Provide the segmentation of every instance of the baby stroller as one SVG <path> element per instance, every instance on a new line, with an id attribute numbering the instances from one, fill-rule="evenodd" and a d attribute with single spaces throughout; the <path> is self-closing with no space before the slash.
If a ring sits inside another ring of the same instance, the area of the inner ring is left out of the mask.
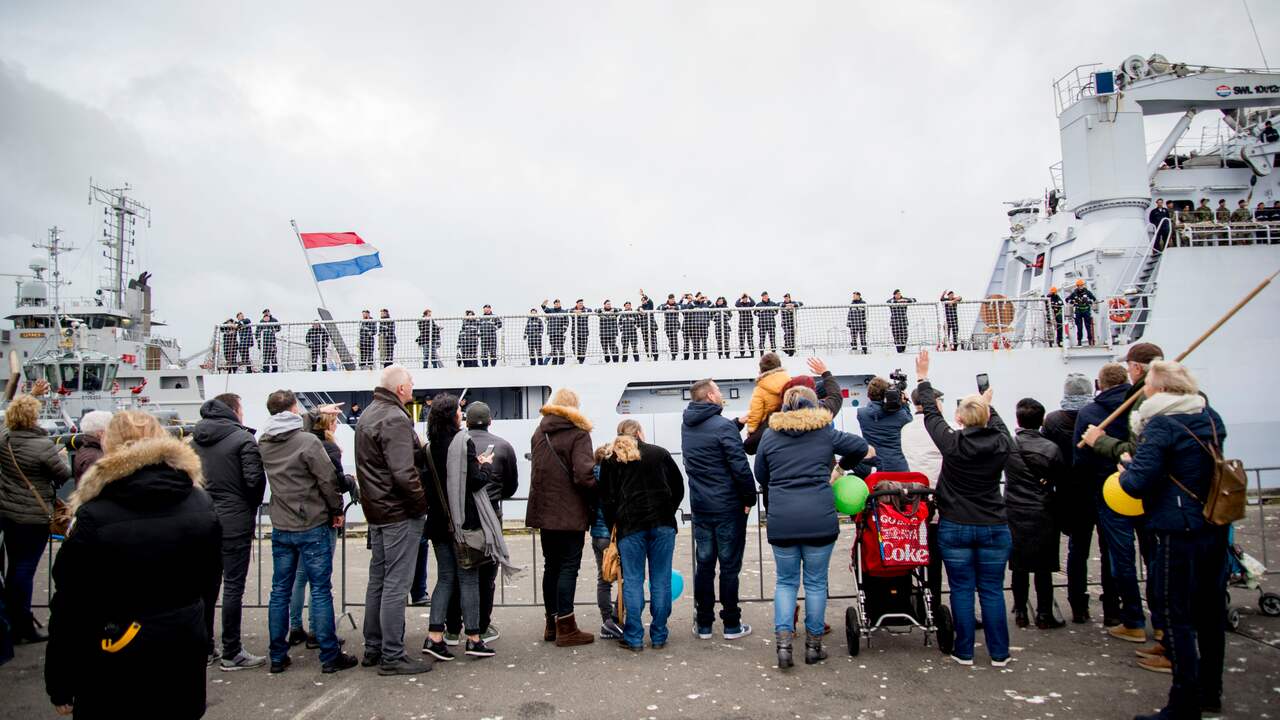
<path id="1" fill-rule="evenodd" d="M 954 640 L 954 626 L 949 608 L 938 605 L 936 616 L 929 586 L 928 520 L 933 512 L 933 493 L 924 474 L 909 472 L 874 472 L 865 479 L 870 492 L 863 512 L 855 517 L 855 541 L 851 549 L 850 569 L 857 585 L 855 604 L 845 611 L 845 630 L 850 655 L 858 656 L 864 640 L 869 648 L 872 634 L 879 631 L 895 634 L 910 634 L 916 627 L 923 631 L 925 647 L 930 645 L 932 635 L 943 653 L 951 653 Z"/>
<path id="2" fill-rule="evenodd" d="M 1259 592 L 1258 607 L 1265 616 L 1280 616 L 1280 594 L 1263 591 L 1259 583 L 1266 574 L 1266 568 L 1257 560 L 1243 551 L 1241 547 L 1234 542 L 1234 526 L 1229 529 L 1228 562 L 1228 588 L 1242 588 Z M 1238 630 L 1241 620 L 1239 608 L 1231 607 L 1231 594 L 1227 590 L 1228 624 L 1231 630 Z"/>

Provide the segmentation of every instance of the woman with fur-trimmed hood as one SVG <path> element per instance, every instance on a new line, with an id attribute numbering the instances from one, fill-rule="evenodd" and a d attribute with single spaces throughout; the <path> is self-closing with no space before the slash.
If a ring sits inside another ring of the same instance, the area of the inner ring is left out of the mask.
<path id="1" fill-rule="evenodd" d="M 203 607 L 215 600 L 221 576 L 220 542 L 221 530 L 211 500 L 204 491 L 200 458 L 185 444 L 169 437 L 153 417 L 141 411 L 124 411 L 113 416 L 103 436 L 104 456 L 84 475 L 71 501 L 76 520 L 52 566 L 56 591 L 51 602 L 50 637 L 45 668 L 46 690 L 59 713 L 84 718 L 199 718 L 205 713 L 205 666 L 209 637 Z"/>
<path id="2" fill-rule="evenodd" d="M 802 571 L 805 588 L 806 664 L 813 664 L 828 657 L 822 645 L 829 559 L 840 530 L 830 481 L 836 455 L 850 466 L 874 456 L 874 451 L 862 437 L 835 429 L 830 411 L 820 406 L 816 392 L 800 385 L 785 391 L 780 411 L 772 413 L 755 459 L 755 477 L 765 493 L 769 539 L 777 569 L 774 601 L 776 644 L 779 668 L 791 667 L 795 628 L 794 613 Z"/>
<path id="3" fill-rule="evenodd" d="M 540 540 L 544 558 L 543 592 L 546 621 L 544 639 L 563 647 L 588 644 L 594 641 L 593 635 L 578 630 L 574 614 L 574 599 L 585 536 L 593 517 L 595 478 L 590 421 L 580 412 L 578 394 L 567 388 L 561 388 L 553 394 L 548 404 L 541 408 L 542 419 L 531 439 L 531 477 L 526 522 L 529 527 L 540 529 Z"/>

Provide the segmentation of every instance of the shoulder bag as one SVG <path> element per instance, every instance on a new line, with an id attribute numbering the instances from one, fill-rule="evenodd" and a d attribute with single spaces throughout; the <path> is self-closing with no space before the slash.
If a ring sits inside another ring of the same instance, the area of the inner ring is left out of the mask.
<path id="1" fill-rule="evenodd" d="M 6 439 L 6 449 L 15 469 L 26 485 L 44 513 L 49 517 L 48 528 L 51 535 L 65 536 L 70 528 L 72 517 L 69 506 L 55 495 L 54 502 L 54 507 L 52 511 L 32 483 L 27 477 L 18 462 L 10 442 Z"/>
<path id="2" fill-rule="evenodd" d="M 1225 526 L 1244 518 L 1246 501 L 1247 477 L 1241 461 L 1237 459 L 1226 459 L 1220 454 L 1215 422 L 1210 421 L 1213 438 L 1213 445 L 1207 445 L 1186 426 L 1178 423 L 1213 459 L 1213 472 L 1210 480 L 1208 496 L 1202 499 L 1190 490 L 1171 474 L 1172 481 L 1193 499 L 1202 504 L 1205 520 L 1212 525 Z"/>
<path id="3" fill-rule="evenodd" d="M 424 450 L 425 460 L 433 478 L 433 484 L 450 526 L 451 535 L 454 539 L 454 549 L 458 567 L 467 570 L 479 567 L 491 561 L 484 551 L 484 536 L 482 530 L 467 530 L 455 525 L 449 504 L 442 487 L 441 481 L 428 445 Z M 460 532 L 452 532 L 456 526 Z M 462 538 L 462 543 L 457 539 L 460 534 Z"/>

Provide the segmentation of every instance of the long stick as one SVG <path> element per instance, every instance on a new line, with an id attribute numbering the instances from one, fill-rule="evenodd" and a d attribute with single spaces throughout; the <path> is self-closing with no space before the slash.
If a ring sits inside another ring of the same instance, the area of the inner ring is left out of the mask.
<path id="1" fill-rule="evenodd" d="M 1250 302 L 1280 274 L 1278 270 L 1259 284 L 1207 330 L 1185 350 L 1175 358 L 1175 362 L 1181 362 L 1240 310 Z M 1096 427 L 1103 430 L 1112 422 L 1128 411 L 1131 406 L 1136 402 L 1139 396 L 1139 392 L 1135 392 L 1118 407 Z M 1086 447 L 1086 443 L 1082 439 L 1076 447 L 1082 448 Z M 1141 382 L 1134 388 L 1141 387 Z"/>
<path id="2" fill-rule="evenodd" d="M 325 301 L 313 269 L 307 260 L 305 244 L 302 239 L 297 225 L 295 220 L 291 219 L 291 225 L 294 230 L 300 246 L 303 252 L 303 256 L 308 268 L 308 273 L 312 279 L 317 293 L 319 297 L 321 308 L 327 309 L 327 304 Z"/>

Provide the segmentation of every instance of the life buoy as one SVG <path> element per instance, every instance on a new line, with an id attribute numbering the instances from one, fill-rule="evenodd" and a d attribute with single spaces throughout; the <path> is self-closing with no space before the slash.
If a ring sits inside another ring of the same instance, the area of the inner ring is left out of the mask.
<path id="1" fill-rule="evenodd" d="M 1112 298 L 1108 300 L 1108 305 L 1110 309 L 1109 318 L 1112 322 L 1119 323 L 1125 323 L 1129 321 L 1132 315 L 1129 302 L 1124 298 Z"/>
<path id="2" fill-rule="evenodd" d="M 1006 296 L 999 294 L 994 294 L 984 299 L 980 312 L 980 317 L 988 334 L 1000 334 L 1011 331 L 1015 315 L 1014 305 Z"/>

